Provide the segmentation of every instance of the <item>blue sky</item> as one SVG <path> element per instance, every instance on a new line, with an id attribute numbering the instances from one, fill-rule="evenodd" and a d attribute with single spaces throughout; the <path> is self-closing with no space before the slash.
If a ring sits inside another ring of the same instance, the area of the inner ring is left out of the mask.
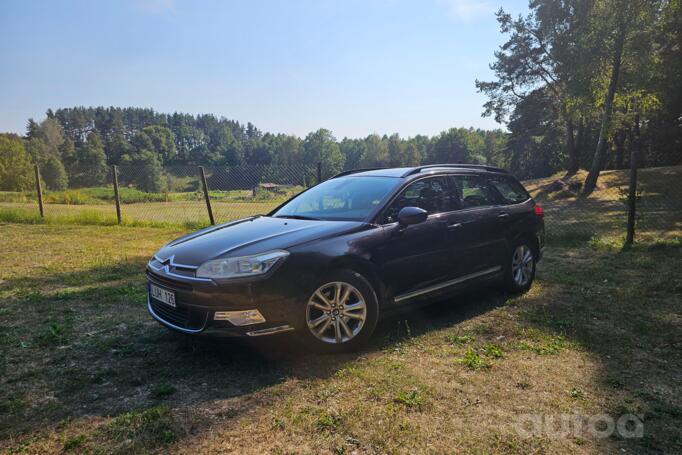
<path id="1" fill-rule="evenodd" d="M 66 1 L 3 0 L 0 6 L 0 131 L 24 132 L 27 118 L 41 119 L 48 108 L 103 105 L 151 107 L 160 112 L 211 113 L 244 122 L 250 121 L 263 130 L 301 135 L 324 126 L 340 138 L 399 132 L 403 136 L 434 134 L 453 126 L 498 127 L 492 119 L 480 117 L 484 97 L 475 91 L 474 80 L 492 77 L 488 65 L 502 40 L 493 13 L 501 6 L 515 14 L 525 12 L 527 1 L 425 0 L 306 0 L 199 1 L 169 0 Z"/>

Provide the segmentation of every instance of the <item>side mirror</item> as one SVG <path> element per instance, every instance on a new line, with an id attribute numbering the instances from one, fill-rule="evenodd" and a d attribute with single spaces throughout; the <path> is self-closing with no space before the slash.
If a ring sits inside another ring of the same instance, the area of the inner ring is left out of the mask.
<path id="1" fill-rule="evenodd" d="M 412 206 L 408 206 L 401 209 L 398 214 L 398 220 L 399 224 L 403 226 L 407 226 L 417 224 L 424 222 L 427 218 L 428 214 L 426 210 L 416 207 Z"/>

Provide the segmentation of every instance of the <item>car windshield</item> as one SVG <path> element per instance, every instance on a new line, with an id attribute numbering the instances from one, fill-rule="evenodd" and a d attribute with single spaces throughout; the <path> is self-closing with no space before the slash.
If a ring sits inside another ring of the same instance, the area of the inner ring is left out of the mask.
<path id="1" fill-rule="evenodd" d="M 387 177 L 356 177 L 348 176 L 328 180 L 299 195 L 276 211 L 272 216 L 279 217 L 306 219 L 348 221 L 363 221 L 400 182 L 400 179 Z"/>

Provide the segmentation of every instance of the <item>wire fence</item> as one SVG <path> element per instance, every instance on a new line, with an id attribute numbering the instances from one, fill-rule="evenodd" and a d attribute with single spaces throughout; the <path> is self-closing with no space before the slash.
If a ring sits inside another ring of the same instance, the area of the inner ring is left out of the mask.
<path id="1" fill-rule="evenodd" d="M 0 192 L 0 210 L 4 221 L 27 219 L 34 220 L 41 215 L 39 189 L 42 194 L 42 214 L 45 221 L 87 224 L 172 225 L 194 228 L 269 212 L 287 199 L 328 176 L 320 165 L 258 165 L 234 167 L 161 166 L 117 166 L 93 168 L 70 169 L 68 187 L 56 190 L 48 176 L 42 176 L 34 191 L 16 192 Z M 525 181 L 524 185 L 543 208 L 548 239 L 569 238 L 624 237 L 627 217 L 626 197 L 628 186 L 628 171 L 603 171 L 596 189 L 587 199 L 578 197 L 585 175 L 581 172 L 568 179 L 547 178 Z M 641 169 L 639 174 L 637 206 L 637 234 L 653 240 L 682 237 L 682 166 L 674 167 Z"/>

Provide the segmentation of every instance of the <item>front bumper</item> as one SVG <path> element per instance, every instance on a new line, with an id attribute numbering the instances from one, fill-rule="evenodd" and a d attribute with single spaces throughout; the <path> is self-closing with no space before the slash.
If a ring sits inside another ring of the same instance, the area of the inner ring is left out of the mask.
<path id="1" fill-rule="evenodd" d="M 205 312 L 205 318 L 202 324 L 195 328 L 179 325 L 163 315 L 158 309 L 154 310 L 153 299 L 148 296 L 148 301 L 147 305 L 148 311 L 153 318 L 162 325 L 168 328 L 185 334 L 211 336 L 232 337 L 247 336 L 251 337 L 271 335 L 293 331 L 295 328 L 288 324 L 278 325 L 267 327 L 263 327 L 267 322 L 260 324 L 254 324 L 254 326 L 260 326 L 260 328 L 254 328 L 253 326 L 231 327 L 223 327 L 211 326 L 208 320 L 210 316 L 211 312 Z"/>
<path id="2" fill-rule="evenodd" d="M 296 288 L 290 287 L 291 279 L 273 279 L 225 284 L 208 283 L 179 280 L 162 272 L 147 270 L 148 283 L 174 292 L 177 306 L 173 307 L 151 297 L 148 290 L 147 309 L 151 316 L 162 325 L 174 331 L 191 335 L 222 337 L 254 337 L 294 331 L 299 322 L 297 316 L 303 316 L 305 298 L 294 292 Z M 244 326 L 237 326 L 225 320 L 214 320 L 215 312 L 244 310 L 257 309 L 264 317 L 266 321 Z"/>

